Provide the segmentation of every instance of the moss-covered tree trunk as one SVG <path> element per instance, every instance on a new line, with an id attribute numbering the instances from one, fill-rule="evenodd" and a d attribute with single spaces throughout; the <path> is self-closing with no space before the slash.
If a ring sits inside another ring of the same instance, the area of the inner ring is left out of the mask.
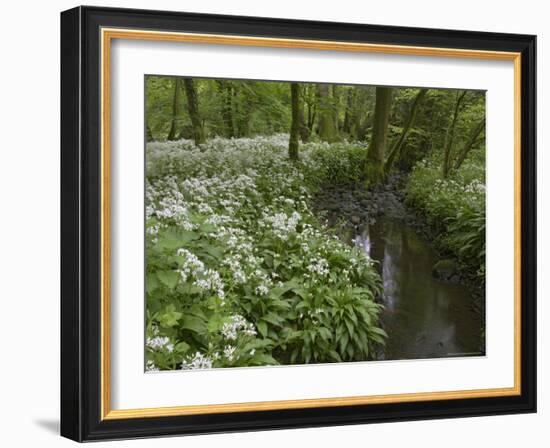
<path id="1" fill-rule="evenodd" d="M 250 92 L 245 83 L 241 82 L 233 85 L 233 99 L 234 111 L 235 133 L 236 137 L 248 137 L 250 133 L 251 101 Z"/>
<path id="2" fill-rule="evenodd" d="M 345 112 L 344 116 L 343 129 L 342 127 L 343 132 L 347 134 L 352 141 L 354 138 L 353 132 L 353 128 L 352 124 L 354 119 L 353 116 L 353 109 L 354 95 L 355 89 L 351 88 L 347 92 Z"/>
<path id="3" fill-rule="evenodd" d="M 230 83 L 226 81 L 221 80 L 217 81 L 218 91 L 220 95 L 221 99 L 221 112 L 222 118 L 224 125 L 225 131 L 225 135 L 227 138 L 231 138 L 235 136 L 234 123 L 233 113 L 232 98 L 232 88 Z"/>
<path id="4" fill-rule="evenodd" d="M 292 116 L 290 133 L 289 144 L 289 158 L 293 160 L 298 160 L 299 156 L 299 140 L 301 125 L 300 113 L 301 109 L 300 104 L 300 87 L 298 83 L 291 83 L 290 87 L 291 89 L 291 108 Z"/>
<path id="5" fill-rule="evenodd" d="M 376 87 L 376 93 L 375 106 L 372 135 L 367 150 L 366 179 L 368 186 L 373 186 L 382 182 L 385 176 L 384 165 L 387 142 L 389 118 L 391 109 L 393 89 L 389 87 Z"/>
<path id="6" fill-rule="evenodd" d="M 420 89 L 415 97 L 411 106 L 401 134 L 392 147 L 387 158 L 384 171 L 389 172 L 391 169 L 395 160 L 399 160 L 402 156 L 402 147 L 415 121 L 419 107 L 427 93 L 428 89 Z"/>
<path id="7" fill-rule="evenodd" d="M 331 90 L 332 95 L 331 96 L 331 101 L 332 115 L 334 122 L 334 127 L 336 131 L 336 135 L 338 140 L 341 131 L 342 125 L 339 114 L 340 108 L 340 99 L 341 93 L 338 85 L 334 84 Z"/>
<path id="8" fill-rule="evenodd" d="M 467 91 L 457 91 L 455 105 L 452 119 L 446 133 L 443 151 L 444 152 L 442 168 L 442 177 L 447 178 L 450 172 L 451 168 L 451 156 L 457 120 L 460 113 L 461 104 L 464 99 L 466 95 Z"/>
<path id="9" fill-rule="evenodd" d="M 307 115 L 307 123 L 306 123 L 308 131 L 308 135 L 311 136 L 313 132 L 315 122 L 316 118 L 316 104 L 314 103 L 310 103 L 308 104 Z"/>
<path id="10" fill-rule="evenodd" d="M 175 140 L 177 135 L 177 122 L 180 112 L 179 108 L 180 102 L 181 80 L 178 78 L 173 78 L 173 83 L 172 112 L 170 129 L 166 140 Z"/>
<path id="11" fill-rule="evenodd" d="M 302 143 L 308 143 L 310 136 L 310 131 L 306 122 L 304 110 L 303 92 L 303 88 L 304 87 L 300 86 L 300 93 L 299 106 L 300 104 L 298 115 L 299 113 L 299 132 Z"/>
<path id="12" fill-rule="evenodd" d="M 480 142 L 482 136 L 485 129 L 485 125 L 486 121 L 485 117 L 480 120 L 472 131 L 468 139 L 460 151 L 455 162 L 453 169 L 458 170 L 466 159 L 469 153 L 473 147 Z"/>
<path id="13" fill-rule="evenodd" d="M 317 84 L 318 117 L 318 131 L 320 139 L 327 142 L 333 142 L 338 139 L 334 116 L 333 105 L 330 96 L 329 84 Z"/>
<path id="14" fill-rule="evenodd" d="M 204 130 L 199 111 L 198 98 L 193 79 L 189 78 L 184 78 L 184 84 L 186 93 L 188 110 L 192 125 L 194 141 L 197 146 L 205 143 L 205 137 Z"/>

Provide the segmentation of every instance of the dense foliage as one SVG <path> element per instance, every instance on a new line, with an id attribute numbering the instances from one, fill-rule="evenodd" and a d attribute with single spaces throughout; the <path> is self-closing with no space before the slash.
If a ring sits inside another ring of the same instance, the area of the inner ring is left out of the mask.
<path id="1" fill-rule="evenodd" d="M 485 107 L 482 94 L 463 91 L 455 93 L 454 102 L 455 106 L 446 129 L 445 137 L 440 144 L 444 147 L 439 151 L 431 151 L 415 166 L 411 173 L 407 191 L 407 199 L 410 205 L 424 215 L 437 236 L 437 242 L 443 251 L 456 255 L 465 267 L 476 272 L 481 283 L 485 281 L 485 240 L 486 222 L 485 169 L 485 147 L 483 133 Z M 447 96 L 446 101 L 454 99 Z"/>
<path id="2" fill-rule="evenodd" d="M 372 358 L 375 344 L 383 342 L 385 334 L 378 326 L 379 305 L 373 300 L 381 288 L 380 279 L 370 260 L 359 250 L 343 244 L 313 216 L 309 204 L 312 193 L 321 183 L 354 170 L 355 154 L 361 149 L 350 145 L 309 144 L 302 149 L 302 162 L 291 163 L 286 156 L 288 137 L 279 135 L 270 138 L 240 139 L 212 139 L 201 150 L 186 140 L 162 143 L 150 143 L 147 147 L 147 349 L 148 369 L 196 368 L 364 360 Z M 336 156 L 341 163 L 349 162 L 337 172 L 332 162 Z"/>
<path id="3" fill-rule="evenodd" d="M 474 269 L 483 283 L 485 275 L 485 198 L 484 165 L 482 161 L 474 160 L 465 164 L 450 177 L 445 179 L 440 178 L 440 165 L 435 160 L 426 160 L 417 164 L 411 174 L 407 192 L 407 199 L 410 205 L 423 214 L 437 236 L 439 245 L 442 250 L 457 255 L 460 261 L 467 267 Z"/>
<path id="4" fill-rule="evenodd" d="M 224 80 L 146 76 L 147 193 L 146 197 L 147 323 L 147 370 L 155 370 L 372 360 L 377 344 L 383 344 L 386 336 L 379 323 L 380 306 L 375 301 L 383 286 L 373 263 L 364 253 L 341 242 L 311 211 L 311 198 L 320 187 L 353 184 L 376 190 L 395 169 L 409 175 L 406 200 L 432 227 L 440 249 L 477 272 L 481 285 L 485 275 L 485 92 L 443 89 L 378 87 L 309 83 Z"/>

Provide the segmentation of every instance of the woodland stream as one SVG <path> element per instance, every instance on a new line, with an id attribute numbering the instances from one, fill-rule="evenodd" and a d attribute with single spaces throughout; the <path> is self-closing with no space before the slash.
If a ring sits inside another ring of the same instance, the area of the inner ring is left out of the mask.
<path id="1" fill-rule="evenodd" d="M 451 282 L 435 278 L 432 271 L 440 256 L 428 240 L 410 221 L 415 219 L 408 214 L 397 191 L 391 186 L 374 194 L 359 190 L 353 192 L 336 190 L 322 192 L 317 203 L 318 210 L 323 210 L 329 225 L 338 227 L 341 239 L 360 248 L 374 260 L 383 282 L 383 292 L 379 300 L 385 306 L 381 318 L 382 325 L 389 336 L 384 349 L 378 354 L 378 358 L 387 360 L 471 356 L 477 356 L 485 354 L 480 350 L 480 340 L 483 328 L 483 317 L 472 307 L 473 299 L 471 288 L 463 283 L 457 276 Z"/>
<path id="2" fill-rule="evenodd" d="M 432 268 L 438 259 L 436 251 L 414 229 L 399 220 L 382 217 L 356 235 L 355 244 L 360 247 L 377 262 L 383 282 L 382 302 L 385 308 L 382 314 L 382 323 L 389 336 L 383 355 L 383 359 L 409 359 L 480 355 L 479 342 L 482 325 L 480 317 L 472 310 L 470 293 L 467 287 L 459 283 L 443 282 L 432 277 Z"/>

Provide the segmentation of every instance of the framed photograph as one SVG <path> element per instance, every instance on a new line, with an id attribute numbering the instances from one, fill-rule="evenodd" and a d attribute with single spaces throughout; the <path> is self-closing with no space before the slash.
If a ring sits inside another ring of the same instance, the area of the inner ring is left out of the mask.
<path id="1" fill-rule="evenodd" d="M 62 227 L 61 434 L 76 441 L 536 412 L 536 349 L 535 36 L 88 7 L 79 7 L 61 13 L 61 223 Z"/>

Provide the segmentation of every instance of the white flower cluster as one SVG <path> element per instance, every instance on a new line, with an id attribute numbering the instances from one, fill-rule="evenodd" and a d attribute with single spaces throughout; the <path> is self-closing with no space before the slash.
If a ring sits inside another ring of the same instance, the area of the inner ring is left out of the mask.
<path id="1" fill-rule="evenodd" d="M 227 359 L 230 363 L 231 362 L 234 360 L 236 348 L 237 347 L 229 345 L 224 347 L 224 355 Z"/>
<path id="2" fill-rule="evenodd" d="M 158 367 L 155 364 L 152 360 L 148 360 L 146 364 L 145 370 L 148 372 L 159 371 Z"/>
<path id="3" fill-rule="evenodd" d="M 191 370 L 204 369 L 208 369 L 212 368 L 213 362 L 212 358 L 197 351 L 194 355 L 188 357 L 182 362 L 181 367 L 182 370 Z"/>
<path id="4" fill-rule="evenodd" d="M 190 140 L 148 143 L 146 150 L 147 172 L 146 207 L 148 248 L 164 237 L 166 229 L 191 231 L 190 244 L 177 250 L 180 281 L 213 293 L 221 298 L 225 316 L 230 313 L 231 319 L 224 324 L 213 345 L 209 345 L 206 353 L 195 347 L 182 361 L 181 369 L 209 368 L 225 361 L 233 363 L 239 360 L 239 336 L 256 336 L 256 328 L 243 316 L 245 312 L 235 307 L 235 295 L 242 297 L 244 289 L 265 301 L 275 285 L 282 287 L 288 271 L 299 272 L 309 284 L 325 282 L 330 270 L 328 261 L 335 252 L 349 255 L 351 250 L 336 239 L 329 238 L 325 230 L 312 224 L 313 214 L 308 205 L 313 194 L 304 172 L 320 173 L 318 160 L 311 154 L 318 149 L 331 150 L 327 144 L 311 143 L 300 147 L 300 165 L 288 161 L 288 135 L 244 139 L 211 139 L 199 149 Z M 147 343 L 165 351 L 169 343 L 155 334 Z M 350 266 L 350 273 L 364 265 L 361 254 L 357 253 L 357 267 Z M 266 243 L 279 246 L 267 252 L 261 244 L 265 237 Z M 290 246 L 294 248 L 291 256 L 284 251 Z"/>
<path id="5" fill-rule="evenodd" d="M 289 236 L 296 231 L 296 227 L 300 220 L 301 216 L 299 212 L 293 211 L 292 215 L 287 217 L 287 214 L 283 212 L 279 213 L 275 213 L 274 215 L 264 214 L 263 221 L 260 225 L 270 227 L 274 234 L 279 238 L 284 241 L 288 240 Z"/>
<path id="6" fill-rule="evenodd" d="M 464 187 L 465 192 L 470 193 L 485 193 L 486 189 L 486 185 L 478 180 L 474 180 L 468 184 Z"/>
<path id="7" fill-rule="evenodd" d="M 436 209 L 440 208 L 443 200 L 453 204 L 453 208 L 457 212 L 465 207 L 477 209 L 480 205 L 485 203 L 486 186 L 484 180 L 485 175 L 483 166 L 478 166 L 472 163 L 465 163 L 458 172 L 453 172 L 453 177 L 451 178 L 433 180 L 440 168 L 433 162 L 420 162 L 414 168 L 409 186 L 412 191 L 412 196 L 419 196 L 424 204 L 430 204 L 429 208 Z M 423 188 L 427 184 L 435 186 L 426 194 Z M 420 188 L 420 191 L 416 191 L 415 188 Z"/>
<path id="8" fill-rule="evenodd" d="M 329 265 L 327 260 L 323 258 L 317 258 L 312 260 L 311 264 L 310 264 L 305 268 L 310 272 L 316 274 L 320 276 L 324 276 L 328 275 L 330 271 L 329 269 Z"/>
<path id="9" fill-rule="evenodd" d="M 203 273 L 205 269 L 204 263 L 198 259 L 198 257 L 185 248 L 181 248 L 177 250 L 177 255 L 184 258 L 180 272 L 181 277 L 184 282 L 191 276 L 197 276 Z"/>
<path id="10" fill-rule="evenodd" d="M 224 288 L 224 284 L 218 272 L 212 269 L 207 269 L 202 272 L 202 277 L 195 280 L 193 284 L 205 290 L 209 291 L 214 292 L 223 300 L 225 296 Z"/>
<path id="11" fill-rule="evenodd" d="M 256 294 L 260 296 L 266 296 L 269 292 L 269 288 L 264 284 L 260 284 L 262 285 L 258 285 L 255 289 Z"/>
<path id="12" fill-rule="evenodd" d="M 180 248 L 177 252 L 178 256 L 185 257 L 179 272 L 183 282 L 187 281 L 191 277 L 196 278 L 193 284 L 208 291 L 214 292 L 222 299 L 225 297 L 224 284 L 218 272 L 212 269 L 206 268 L 203 262 L 194 254 L 184 248 Z"/>
<path id="13" fill-rule="evenodd" d="M 230 322 L 224 324 L 222 328 L 221 332 L 225 339 L 230 340 L 236 340 L 240 332 L 248 336 L 253 336 L 257 334 L 254 328 L 253 324 L 249 323 L 242 315 L 235 314 L 230 317 Z"/>
<path id="14" fill-rule="evenodd" d="M 189 208 L 173 176 L 167 178 L 156 180 L 154 184 L 147 182 L 146 193 L 146 216 L 147 220 L 156 219 L 165 225 L 170 223 L 174 223 L 178 226 L 185 230 L 193 230 L 197 227 L 191 223 L 189 217 Z M 160 226 L 158 222 L 151 227 L 158 227 L 154 230 L 150 231 L 148 225 L 148 233 L 152 235 L 157 235 Z"/>
<path id="15" fill-rule="evenodd" d="M 168 337 L 155 336 L 151 338 L 147 338 L 146 343 L 147 347 L 153 350 L 158 350 L 167 351 L 168 353 L 172 353 L 174 349 L 174 345 L 170 341 Z"/>

